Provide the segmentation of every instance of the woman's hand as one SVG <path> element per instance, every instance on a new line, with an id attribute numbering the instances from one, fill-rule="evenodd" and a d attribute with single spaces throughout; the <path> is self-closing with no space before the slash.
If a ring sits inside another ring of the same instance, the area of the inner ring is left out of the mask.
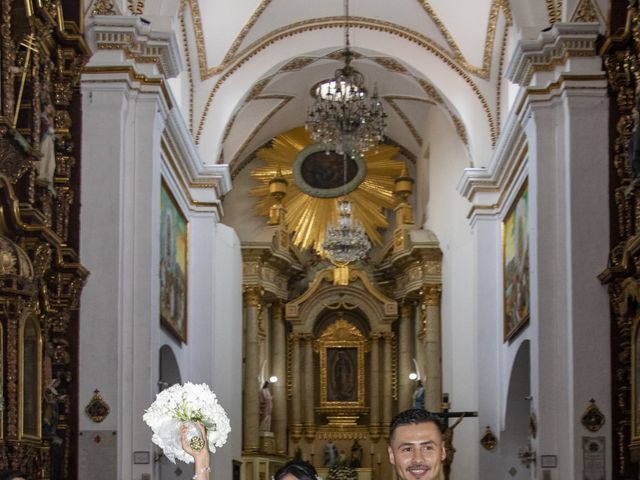
<path id="1" fill-rule="evenodd" d="M 209 452 L 206 432 L 204 426 L 199 422 L 194 422 L 199 431 L 204 441 L 204 447 L 198 451 L 192 449 L 189 444 L 189 440 L 187 437 L 188 428 L 186 424 L 182 424 L 180 427 L 181 444 L 184 451 L 194 458 L 197 473 L 201 469 L 209 466 Z"/>

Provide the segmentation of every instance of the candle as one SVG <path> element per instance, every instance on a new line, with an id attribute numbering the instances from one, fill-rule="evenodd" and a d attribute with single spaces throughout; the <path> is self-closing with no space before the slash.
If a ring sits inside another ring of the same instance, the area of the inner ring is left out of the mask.
<path id="1" fill-rule="evenodd" d="M 377 456 L 377 463 L 380 464 L 381 462 L 381 457 L 379 453 Z"/>
<path id="2" fill-rule="evenodd" d="M 370 453 L 372 456 L 375 452 L 375 447 L 373 443 L 371 443 L 370 446 Z"/>

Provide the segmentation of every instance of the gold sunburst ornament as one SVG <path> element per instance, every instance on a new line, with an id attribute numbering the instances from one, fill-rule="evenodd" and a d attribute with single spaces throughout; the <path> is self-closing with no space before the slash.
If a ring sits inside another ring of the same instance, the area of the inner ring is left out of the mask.
<path id="1" fill-rule="evenodd" d="M 292 242 L 301 249 L 313 248 L 322 255 L 322 245 L 329 224 L 336 224 L 338 220 L 337 209 L 338 201 L 346 192 L 352 204 L 352 215 L 355 222 L 360 222 L 374 246 L 382 243 L 381 229 L 389 228 L 384 209 L 392 209 L 397 203 L 394 193 L 394 179 L 402 173 L 404 163 L 393 158 L 400 152 L 398 147 L 382 144 L 366 153 L 363 159 L 353 158 L 348 159 L 345 177 L 343 166 L 343 157 L 332 152 L 327 155 L 323 146 L 314 143 L 303 127 L 290 130 L 274 138 L 271 147 L 258 150 L 256 156 L 266 164 L 251 171 L 251 176 L 260 182 L 259 186 L 251 190 L 251 194 L 260 198 L 256 206 L 258 214 L 267 216 L 276 199 L 269 194 L 269 182 L 280 173 L 288 183 L 283 203 L 286 210 L 286 224 L 289 231 L 293 232 Z"/>

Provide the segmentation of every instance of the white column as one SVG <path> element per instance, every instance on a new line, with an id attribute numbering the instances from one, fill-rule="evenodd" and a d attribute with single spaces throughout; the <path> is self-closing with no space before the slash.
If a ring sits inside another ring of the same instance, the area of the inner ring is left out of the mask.
<path id="1" fill-rule="evenodd" d="M 116 451 L 109 453 L 118 459 L 111 467 L 114 478 L 137 478 L 143 473 L 151 473 L 152 465 L 133 465 L 132 451 L 153 451 L 148 428 L 142 421 L 141 412 L 150 405 L 156 390 L 157 352 L 152 347 L 153 332 L 159 323 L 158 288 L 159 229 L 160 181 L 160 136 L 165 124 L 167 107 L 160 88 L 142 83 L 133 84 L 126 73 L 83 74 L 82 83 L 83 107 L 83 165 L 81 183 L 84 194 L 81 212 L 81 258 L 92 274 L 83 293 L 79 318 L 86 319 L 80 330 L 80 382 L 79 403 L 81 410 L 90 398 L 94 388 L 98 388 L 111 409 L 110 415 L 101 425 L 92 424 L 84 414 L 80 415 L 80 431 L 118 431 Z M 98 474 L 92 470 L 100 463 L 90 462 L 81 466 L 80 475 L 89 478 Z"/>
<path id="2" fill-rule="evenodd" d="M 261 387 L 258 382 L 260 368 L 258 355 L 260 338 L 259 331 L 259 316 L 261 312 L 262 292 L 260 287 L 246 287 L 244 296 L 245 316 L 245 365 L 244 388 L 244 409 L 243 428 L 244 436 L 243 440 L 244 452 L 249 453 L 258 451 L 259 447 L 259 392 Z"/>
<path id="3" fill-rule="evenodd" d="M 412 345 L 411 341 L 412 337 L 411 332 L 413 307 L 411 302 L 405 300 L 400 306 L 400 314 L 398 330 L 398 395 L 398 410 L 401 411 L 412 407 L 412 395 L 413 383 L 409 378 L 409 374 L 415 370 L 412 359 Z"/>
<path id="4" fill-rule="evenodd" d="M 283 313 L 283 304 L 277 301 L 273 305 L 272 309 L 273 329 L 273 370 L 278 379 L 277 383 L 273 385 L 273 419 L 272 421 L 273 429 L 276 439 L 276 451 L 281 454 L 286 453 L 287 447 L 287 437 L 286 433 L 287 425 L 286 366 L 286 340 L 285 323 Z"/>

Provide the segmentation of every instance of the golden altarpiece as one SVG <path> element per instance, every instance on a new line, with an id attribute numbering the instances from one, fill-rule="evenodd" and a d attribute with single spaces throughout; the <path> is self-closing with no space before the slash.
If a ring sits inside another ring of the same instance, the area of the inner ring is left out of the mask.
<path id="1" fill-rule="evenodd" d="M 296 457 L 311 461 L 324 479 L 327 474 L 325 455 L 327 444 L 334 444 L 336 456 L 350 460 L 352 453 L 358 456 L 359 480 L 377 479 L 392 474 L 387 459 L 387 436 L 391 420 L 398 411 L 411 407 L 415 385 L 408 375 L 418 367 L 426 387 L 426 409 L 440 411 L 442 388 L 440 322 L 441 265 L 442 256 L 437 239 L 430 232 L 415 228 L 408 200 L 413 182 L 399 161 L 399 168 L 387 172 L 389 193 L 393 203 L 388 210 L 395 211 L 395 226 L 368 261 L 342 268 L 305 256 L 293 231 L 291 219 L 295 219 L 296 192 L 291 192 L 291 166 L 284 163 L 271 166 L 273 171 L 257 168 L 255 176 L 264 180 L 263 199 L 263 214 L 268 217 L 273 239 L 270 243 L 243 244 L 245 348 L 244 354 L 243 457 L 242 477 L 246 480 L 267 480 L 288 458 Z M 269 376 L 277 376 L 277 381 L 268 385 L 273 407 L 266 425 L 261 415 L 260 387 Z M 303 202 L 312 216 L 322 210 L 310 198 Z M 292 195 L 292 211 L 285 211 L 285 196 Z M 294 229 L 306 230 L 303 219 Z M 269 149 L 258 153 L 269 157 Z M 375 168 L 375 158 L 368 168 Z M 307 231 L 317 234 L 312 226 Z M 276 162 L 283 157 L 273 156 Z"/>
<path id="2" fill-rule="evenodd" d="M 89 51 L 81 36 L 81 8 L 76 2 L 1 0 L 1 62 L 0 94 L 2 99 L 0 122 L 0 346 L 2 366 L 0 370 L 0 468 L 22 469 L 33 480 L 76 478 L 78 305 L 81 291 L 88 273 L 78 262 L 79 151 L 79 96 L 77 88 L 81 70 L 88 57 Z"/>

